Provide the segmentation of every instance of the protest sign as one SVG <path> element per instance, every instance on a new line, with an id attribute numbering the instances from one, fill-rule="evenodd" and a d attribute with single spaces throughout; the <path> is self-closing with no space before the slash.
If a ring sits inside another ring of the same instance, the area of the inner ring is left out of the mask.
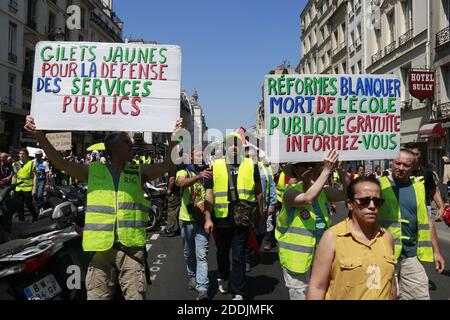
<path id="1" fill-rule="evenodd" d="M 180 105 L 181 49 L 177 46 L 167 45 L 75 42 L 39 42 L 36 47 L 31 114 L 35 119 L 37 129 L 54 130 L 131 131 L 171 132 L 179 115 Z"/>
<path id="2" fill-rule="evenodd" d="M 400 147 L 400 79 L 393 75 L 266 75 L 264 83 L 265 128 L 266 132 L 266 151 L 270 162 L 322 161 L 328 150 L 337 149 L 341 160 L 391 159 L 398 156 Z"/>
<path id="3" fill-rule="evenodd" d="M 71 150 L 72 148 L 72 136 L 71 132 L 62 132 L 58 133 L 52 133 L 46 134 L 46 137 L 56 150 L 60 151 Z"/>

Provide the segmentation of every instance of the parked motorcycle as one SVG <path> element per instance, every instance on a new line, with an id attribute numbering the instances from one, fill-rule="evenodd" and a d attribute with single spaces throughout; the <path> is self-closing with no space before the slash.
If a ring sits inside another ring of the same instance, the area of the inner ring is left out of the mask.
<path id="1" fill-rule="evenodd" d="M 34 230 L 36 235 L 26 239 L 15 239 L 0 246 L 0 299 L 31 300 L 65 299 L 69 300 L 86 298 L 85 287 L 82 283 L 91 255 L 82 251 L 81 242 L 81 229 L 73 221 L 77 208 L 70 202 L 63 202 L 55 208 L 51 218 L 57 224 L 52 228 Z M 71 286 L 71 280 L 75 281 Z M 33 234 L 27 229 L 29 234 Z"/>
<path id="2" fill-rule="evenodd" d="M 153 230 L 160 225 L 162 221 L 167 208 L 166 194 L 167 192 L 165 184 L 160 184 L 156 185 L 156 186 L 149 182 L 144 183 L 144 195 L 145 199 L 149 201 L 151 205 L 149 213 L 149 219 L 147 225 L 147 231 Z"/>

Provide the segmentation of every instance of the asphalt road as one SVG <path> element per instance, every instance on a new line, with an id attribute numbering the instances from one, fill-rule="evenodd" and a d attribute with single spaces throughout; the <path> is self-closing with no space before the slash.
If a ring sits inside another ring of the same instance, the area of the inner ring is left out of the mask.
<path id="1" fill-rule="evenodd" d="M 149 235 L 148 247 L 148 261 L 151 272 L 152 283 L 147 294 L 147 298 L 153 300 L 192 300 L 196 298 L 196 292 L 188 289 L 184 262 L 181 236 L 170 238 L 159 236 L 158 232 L 154 232 Z M 288 293 L 285 287 L 281 269 L 278 259 L 277 249 L 275 248 L 268 252 L 261 251 L 261 257 L 259 262 L 247 275 L 247 284 L 244 298 L 250 300 L 285 300 L 289 299 Z M 443 222 L 436 224 L 442 253 L 447 262 L 446 271 L 439 275 L 435 270 L 433 264 L 424 264 L 430 280 L 430 292 L 432 300 L 448 299 L 450 295 L 450 230 Z M 221 295 L 217 289 L 217 274 L 216 251 L 214 241 L 211 237 L 209 249 L 209 272 L 210 286 L 209 295 L 214 300 L 231 300 L 231 295 Z M 338 214 L 332 217 L 333 225 L 348 216 L 342 202 L 338 207 Z"/>

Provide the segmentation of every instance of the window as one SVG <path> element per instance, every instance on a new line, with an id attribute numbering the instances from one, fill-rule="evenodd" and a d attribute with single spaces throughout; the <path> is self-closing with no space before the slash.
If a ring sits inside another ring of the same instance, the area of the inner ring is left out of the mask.
<path id="1" fill-rule="evenodd" d="M 9 99 L 8 97 L 9 106 L 11 107 L 15 104 L 16 92 L 16 77 L 14 74 L 10 73 L 9 72 L 8 79 L 8 85 Z"/>
<path id="2" fill-rule="evenodd" d="M 355 67 L 353 66 L 351 66 L 351 74 L 355 74 Z"/>
<path id="3" fill-rule="evenodd" d="M 55 31 L 55 27 L 56 15 L 52 12 L 50 10 L 48 20 L 48 33 L 49 35 L 54 33 Z"/>
<path id="4" fill-rule="evenodd" d="M 357 73 L 360 74 L 363 72 L 362 67 L 362 62 L 360 59 L 357 63 L 357 69 L 358 67 Z"/>
<path id="5" fill-rule="evenodd" d="M 83 30 L 86 26 L 85 19 L 86 21 L 86 9 L 82 7 L 81 8 L 81 28 L 83 28 Z"/>
<path id="6" fill-rule="evenodd" d="M 387 19 L 389 34 L 390 35 L 389 44 L 393 42 L 395 39 L 395 22 L 394 11 L 393 11 L 387 15 Z"/>
<path id="7" fill-rule="evenodd" d="M 342 67 L 342 72 L 345 73 L 347 72 L 347 66 L 346 62 L 343 62 Z"/>
<path id="8" fill-rule="evenodd" d="M 36 7 L 37 1 L 33 0 L 28 0 L 27 22 L 27 25 L 33 29 L 37 28 L 36 27 Z"/>
<path id="9" fill-rule="evenodd" d="M 8 49 L 8 59 L 10 62 L 17 63 L 17 25 L 11 22 L 9 24 L 9 28 Z"/>

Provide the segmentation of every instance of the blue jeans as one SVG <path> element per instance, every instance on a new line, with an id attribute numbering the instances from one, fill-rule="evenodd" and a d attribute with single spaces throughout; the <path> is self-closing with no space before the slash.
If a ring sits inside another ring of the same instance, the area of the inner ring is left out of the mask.
<path id="1" fill-rule="evenodd" d="M 184 253 L 184 257 L 187 264 L 187 273 L 190 278 L 196 277 L 196 291 L 208 291 L 209 280 L 208 277 L 208 259 L 209 235 L 204 231 L 203 226 L 195 222 L 188 222 L 180 220 L 180 226 L 183 239 Z"/>
<path id="2" fill-rule="evenodd" d="M 37 206 L 38 210 L 42 208 L 43 208 L 44 202 L 44 194 L 45 190 L 46 180 L 37 180 L 36 191 L 36 198 Z"/>

